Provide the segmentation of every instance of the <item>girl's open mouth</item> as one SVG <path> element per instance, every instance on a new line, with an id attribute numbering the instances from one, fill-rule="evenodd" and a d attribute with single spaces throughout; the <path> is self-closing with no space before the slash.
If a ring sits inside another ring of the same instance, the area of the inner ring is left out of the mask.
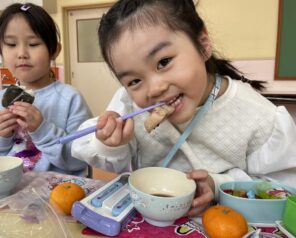
<path id="1" fill-rule="evenodd" d="M 168 102 L 167 101 L 167 105 L 169 105 L 175 107 L 176 107 L 180 104 L 183 97 L 183 94 L 179 94 L 179 95 L 172 99 Z"/>

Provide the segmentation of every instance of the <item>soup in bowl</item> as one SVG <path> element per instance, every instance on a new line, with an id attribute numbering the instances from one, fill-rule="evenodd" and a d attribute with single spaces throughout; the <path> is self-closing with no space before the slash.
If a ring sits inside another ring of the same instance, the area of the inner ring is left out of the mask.
<path id="1" fill-rule="evenodd" d="M 150 224 L 161 227 L 168 226 L 174 223 L 174 221 L 183 216 L 186 215 L 192 204 L 196 188 L 196 184 L 195 181 L 187 178 L 185 173 L 173 169 L 161 167 L 147 167 L 132 172 L 129 178 L 129 185 L 130 193 L 133 204 L 136 209 L 144 218 Z"/>

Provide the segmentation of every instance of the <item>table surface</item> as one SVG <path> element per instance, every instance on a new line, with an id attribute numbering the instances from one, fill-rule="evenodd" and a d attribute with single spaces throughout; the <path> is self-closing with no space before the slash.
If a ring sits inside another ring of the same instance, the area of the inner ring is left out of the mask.
<path id="1" fill-rule="evenodd" d="M 88 235 L 83 235 L 82 230 L 87 227 L 77 222 L 71 217 L 63 217 L 50 210 L 54 208 L 50 206 L 44 206 L 48 202 L 44 200 L 43 206 L 47 209 L 43 218 L 39 219 L 39 223 L 35 223 L 29 222 L 21 218 L 22 213 L 20 209 L 25 205 L 21 204 L 34 197 L 29 192 L 35 189 L 39 197 L 48 198 L 51 190 L 53 186 L 61 182 L 68 181 L 73 181 L 79 184 L 89 193 L 104 185 L 107 181 L 89 179 L 66 175 L 63 175 L 52 172 L 38 173 L 34 173 L 30 172 L 25 174 L 13 195 L 5 199 L 0 200 L 0 238 L 9 238 L 13 237 L 22 238 L 33 237 L 40 238 L 49 238 L 56 237 L 61 238 L 65 237 L 70 238 L 80 238 L 93 237 Z M 156 236 L 159 238 L 168 237 L 168 233 L 170 237 L 179 237 L 179 234 L 174 235 L 177 228 L 181 231 L 185 227 L 191 229 L 193 233 L 186 237 L 204 237 L 200 231 L 204 230 L 197 225 L 186 218 L 181 218 L 182 221 L 178 221 L 173 225 L 165 229 L 153 227 L 147 223 L 143 223 L 136 220 L 132 225 L 135 231 L 131 234 L 127 235 L 128 231 L 123 231 L 124 237 L 134 237 L 133 234 L 151 234 L 151 237 Z M 100 238 L 107 237 L 97 235 L 95 237 Z M 141 224 L 141 228 L 137 227 L 137 224 Z M 32 200 L 28 202 L 31 204 Z M 66 233 L 64 236 L 61 234 Z"/>
<path id="2" fill-rule="evenodd" d="M 60 230 L 51 223 L 53 222 L 43 222 L 36 224 L 29 223 L 24 220 L 18 215 L 10 213 L 5 210 L 1 210 L 0 215 L 0 238 L 17 237 L 21 238 L 24 237 L 38 237 L 47 238 L 55 237 L 62 238 L 61 234 L 62 234 Z M 74 221 L 65 222 L 67 231 L 71 234 L 73 238 L 80 238 L 91 237 L 81 233 L 85 226 L 81 224 Z M 99 238 L 106 236 L 95 236 Z M 54 228 L 57 231 L 53 231 Z"/>
<path id="3" fill-rule="evenodd" d="M 110 178 L 105 181 L 76 177 L 77 176 L 64 175 L 53 172 L 47 172 L 39 173 L 29 172 L 24 175 L 20 183 L 11 196 L 0 200 L 0 238 L 6 238 L 15 237 L 19 238 L 36 237 L 48 238 L 57 237 L 62 238 L 61 233 L 62 232 L 61 227 L 66 227 L 65 230 L 71 234 L 73 238 L 90 237 L 89 235 L 84 235 L 81 233 L 85 226 L 77 222 L 71 217 L 64 217 L 50 210 L 54 208 L 50 206 L 44 206 L 49 200 L 45 201 L 46 198 L 49 198 L 49 194 L 53 186 L 61 182 L 69 181 L 78 183 L 89 193 L 104 185 Z M 27 205 L 25 204 L 30 204 L 36 197 L 31 190 L 33 188 L 44 198 L 44 202 L 42 205 L 44 211 L 39 213 L 43 214 L 39 222 L 40 223 L 29 222 L 21 218 L 22 212 Z M 95 236 L 98 237 L 106 237 L 104 236 Z M 70 236 L 64 236 L 68 238 Z"/>

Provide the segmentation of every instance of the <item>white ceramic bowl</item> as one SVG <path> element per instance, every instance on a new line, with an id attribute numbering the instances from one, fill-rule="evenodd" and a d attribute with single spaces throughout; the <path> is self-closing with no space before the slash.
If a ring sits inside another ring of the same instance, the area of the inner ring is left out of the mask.
<path id="1" fill-rule="evenodd" d="M 172 169 L 160 167 L 147 167 L 132 172 L 129 178 L 129 186 L 131 198 L 135 207 L 139 213 L 141 213 L 145 220 L 150 224 L 161 227 L 167 226 L 173 224 L 175 220 L 185 215 L 190 208 L 193 200 L 196 188 L 195 181 L 187 179 L 187 178 L 185 173 Z"/>
<path id="2" fill-rule="evenodd" d="M 23 173 L 23 160 L 17 157 L 7 156 L 0 156 L 0 199 L 5 197 L 11 194 L 12 191 L 20 181 Z"/>

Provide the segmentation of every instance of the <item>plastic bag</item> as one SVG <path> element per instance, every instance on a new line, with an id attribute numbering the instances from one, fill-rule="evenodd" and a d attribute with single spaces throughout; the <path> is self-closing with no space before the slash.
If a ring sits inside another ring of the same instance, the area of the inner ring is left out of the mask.
<path id="1" fill-rule="evenodd" d="M 47 201 L 42 196 L 42 192 L 39 188 L 39 191 L 33 188 L 29 188 L 21 191 L 11 198 L 8 204 L 9 208 L 1 211 L 0 220 L 0 237 L 3 238 L 28 238 L 26 237 L 47 238 L 57 237 L 62 238 L 71 238 L 72 236 L 68 228 L 63 216 L 59 215 Z"/>
<path id="2" fill-rule="evenodd" d="M 0 238 L 26 238 L 30 237 L 39 238 L 71 238 L 72 235 L 68 227 L 69 222 L 77 222 L 72 216 L 65 216 L 58 213 L 56 211 L 48 202 L 51 190 L 58 184 L 64 182 L 73 182 L 78 184 L 83 187 L 87 194 L 91 194 L 106 183 L 102 181 L 95 180 L 52 172 L 45 172 L 39 173 L 33 172 L 29 172 L 24 174 L 20 183 L 13 192 L 11 196 L 5 198 L 0 200 Z"/>

